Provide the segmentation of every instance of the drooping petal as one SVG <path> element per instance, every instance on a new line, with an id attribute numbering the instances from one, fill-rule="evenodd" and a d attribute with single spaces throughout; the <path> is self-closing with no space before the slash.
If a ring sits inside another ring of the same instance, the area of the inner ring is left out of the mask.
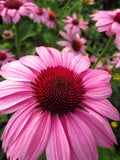
<path id="1" fill-rule="evenodd" d="M 108 137 L 110 137 L 112 141 L 116 144 L 117 144 L 117 142 L 114 134 L 108 120 L 104 117 L 102 116 L 98 113 L 94 111 L 89 108 L 85 108 L 86 110 L 87 111 L 96 118 L 103 124 L 104 124 L 104 126 L 107 132 Z"/>
<path id="2" fill-rule="evenodd" d="M 32 97 L 25 99 L 17 103 L 15 103 L 15 104 L 10 106 L 8 105 L 5 106 L 4 109 L 0 109 L 0 114 L 7 114 L 17 111 L 30 105 L 34 105 L 34 103 L 37 107 L 36 99 L 35 101 L 34 97 L 30 98 Z"/>
<path id="3" fill-rule="evenodd" d="M 51 133 L 50 134 L 49 140 L 47 145 L 46 152 L 47 160 L 70 160 L 70 153 L 69 146 L 66 135 L 65 134 L 63 127 L 58 117 L 58 115 L 56 115 L 52 117 Z"/>
<path id="4" fill-rule="evenodd" d="M 7 96 L 11 94 L 16 93 L 16 94 L 20 92 L 23 92 L 24 90 L 24 93 L 29 92 L 27 91 L 31 92 L 32 95 L 32 88 L 30 84 L 31 83 L 21 82 L 14 82 L 16 81 L 12 82 L 14 81 L 5 80 L 1 82 L 0 85 L 0 98 Z"/>
<path id="5" fill-rule="evenodd" d="M 19 159 L 22 160 L 22 159 L 29 160 L 34 160 L 38 159 L 44 150 L 47 144 L 50 132 L 51 126 L 51 116 L 49 112 L 45 112 L 40 114 L 39 109 L 36 113 L 36 114 L 31 122 L 31 123 L 28 128 L 26 134 L 24 138 L 24 143 L 22 147 L 22 149 L 20 153 Z"/>
<path id="6" fill-rule="evenodd" d="M 32 99 L 33 96 L 31 92 L 27 91 L 27 92 L 22 91 L 20 92 L 16 93 L 18 94 L 14 93 L 13 93 L 4 97 L 0 98 L 0 114 L 1 114 L 3 110 L 8 109 L 6 108 L 14 107 L 14 105 L 16 105 L 25 100 L 28 100 L 28 102 L 30 97 Z M 18 108 L 19 110 L 19 106 L 18 104 Z"/>
<path id="7" fill-rule="evenodd" d="M 88 113 L 83 111 L 79 109 L 77 109 L 76 114 L 79 114 L 79 118 L 81 119 L 88 125 L 90 129 L 93 133 L 96 139 L 97 145 L 102 147 L 109 148 L 110 148 L 114 145 L 112 144 L 117 142 L 112 140 L 114 140 L 114 137 L 110 137 L 110 135 L 108 133 L 108 129 L 106 129 L 106 126 L 107 124 L 104 126 L 103 122 L 102 124 L 101 121 L 96 118 Z"/>
<path id="8" fill-rule="evenodd" d="M 46 66 L 40 58 L 39 56 L 27 55 L 29 56 L 25 56 L 20 58 L 20 62 L 24 65 L 35 70 L 39 73 L 42 71 L 40 70 L 46 69 Z"/>
<path id="9" fill-rule="evenodd" d="M 115 120 L 119 120 L 120 118 L 119 112 L 117 110 L 107 99 L 103 99 L 98 101 L 93 99 L 85 99 L 87 100 L 83 100 L 82 104 L 81 104 L 83 108 L 86 107 L 90 108 L 97 112 L 103 116 L 107 117 L 107 118 Z"/>
<path id="10" fill-rule="evenodd" d="M 2 138 L 1 138 L 3 141 L 2 148 L 3 146 L 4 150 L 5 152 L 7 148 L 8 148 L 13 144 L 17 137 L 24 128 L 28 121 L 30 117 L 32 112 L 31 112 L 34 106 L 32 105 L 30 106 L 29 104 L 29 107 L 27 107 L 23 109 L 22 109 L 14 114 L 9 121 L 2 135 Z"/>
<path id="11" fill-rule="evenodd" d="M 88 86 L 92 85 L 96 83 L 100 83 L 102 81 L 108 81 L 109 82 L 111 78 L 111 76 L 107 71 L 94 69 L 95 70 L 89 69 L 83 74 L 82 75 L 82 80 L 84 84 L 84 85 L 90 87 Z"/>
<path id="12" fill-rule="evenodd" d="M 30 82 L 34 81 L 35 76 L 33 72 L 28 68 L 23 65 L 17 60 L 6 64 L 1 67 L 0 74 L 1 75 L 5 78 L 9 80 L 16 81 L 25 81 Z"/>
<path id="13" fill-rule="evenodd" d="M 66 123 L 67 133 L 69 142 L 73 151 L 71 154 L 77 157 L 77 160 L 85 159 L 90 160 L 97 160 L 98 157 L 97 150 L 96 142 L 93 134 L 87 125 L 81 120 L 83 119 L 79 119 L 79 116 L 72 113 L 68 114 L 70 115 L 65 115 L 64 118 L 64 123 Z M 62 121 L 63 123 L 63 120 Z"/>

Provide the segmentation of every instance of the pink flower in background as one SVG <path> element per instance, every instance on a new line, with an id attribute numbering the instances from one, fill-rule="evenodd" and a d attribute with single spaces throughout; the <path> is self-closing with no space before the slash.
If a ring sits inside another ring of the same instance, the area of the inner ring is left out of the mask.
<path id="1" fill-rule="evenodd" d="M 33 12 L 36 5 L 30 1 L 26 0 L 8 0 L 4 1 L 0 1 L 0 15 L 1 15 L 3 19 L 6 24 L 10 24 L 11 23 L 11 19 L 13 23 L 17 23 L 20 20 L 21 16 L 29 16 L 30 13 Z"/>
<path id="2" fill-rule="evenodd" d="M 86 29 L 88 28 L 88 22 L 79 20 L 78 18 L 77 20 L 77 16 L 74 12 L 72 16 L 73 17 L 67 16 L 67 19 L 63 19 L 62 21 L 66 23 L 69 23 L 65 25 L 64 29 L 68 31 L 70 31 L 70 29 L 73 34 L 77 32 L 79 34 L 81 34 L 81 29 L 85 30 Z"/>
<path id="3" fill-rule="evenodd" d="M 0 114 L 6 114 L 16 112 L 9 121 L 2 135 L 2 146 L 5 152 L 7 152 L 7 157 L 11 160 L 19 159 L 20 160 L 37 160 L 44 150 L 46 149 L 46 154 L 47 160 L 80 160 L 78 159 L 87 160 L 98 160 L 97 146 L 105 147 L 109 148 L 113 146 L 113 143 L 117 143 L 114 135 L 107 119 L 108 118 L 115 120 L 119 120 L 119 114 L 115 107 L 106 99 L 110 97 L 112 92 L 110 84 L 110 80 L 111 76 L 105 71 L 101 70 L 89 69 L 90 63 L 88 57 L 82 56 L 83 55 L 75 56 L 70 53 L 62 53 L 53 48 L 47 47 L 37 47 L 36 50 L 39 56 L 28 55 L 17 60 L 2 66 L 0 73 L 6 80 L 0 82 Z"/>
<path id="4" fill-rule="evenodd" d="M 120 52 L 118 53 L 117 53 L 115 58 L 112 59 L 111 64 L 115 64 L 115 68 L 120 68 Z"/>
<path id="5" fill-rule="evenodd" d="M 34 23 L 35 22 L 41 23 L 40 22 L 44 23 L 46 21 L 47 17 L 47 12 L 45 8 L 36 7 L 36 10 L 28 16 L 33 19 L 34 19 Z"/>
<path id="6" fill-rule="evenodd" d="M 51 8 L 47 8 L 46 13 L 47 11 L 47 17 L 45 23 L 48 28 L 56 28 L 56 20 L 57 14 L 54 12 L 49 9 Z"/>
<path id="7" fill-rule="evenodd" d="M 116 36 L 115 41 L 114 41 L 116 46 L 119 51 L 120 51 L 120 32 L 116 34 Z"/>
<path id="8" fill-rule="evenodd" d="M 12 31 L 10 30 L 4 30 L 3 34 L 2 35 L 3 38 L 8 39 L 13 37 L 14 35 Z"/>
<path id="9" fill-rule="evenodd" d="M 84 54 L 86 53 L 85 48 L 86 50 L 86 44 L 85 46 L 86 40 L 86 39 L 81 37 L 80 39 L 80 36 L 77 34 L 73 34 L 70 32 L 66 33 L 61 31 L 59 32 L 61 36 L 65 38 L 67 41 L 63 40 L 65 41 L 57 41 L 57 44 L 63 46 L 64 46 L 66 47 L 62 50 L 64 51 L 68 51 L 72 52 L 77 55 L 78 54 Z"/>
<path id="10" fill-rule="evenodd" d="M 112 62 L 108 59 L 104 61 L 104 59 L 102 60 L 100 60 L 96 65 L 95 69 L 101 69 L 106 70 L 110 75 L 111 73 L 111 71 L 113 67 L 113 64 L 112 66 L 110 62 Z M 92 55 L 89 59 L 91 63 L 91 66 L 94 64 L 98 57 L 94 55 Z"/>
<path id="11" fill-rule="evenodd" d="M 116 9 L 112 11 L 99 11 L 91 15 L 92 19 L 93 20 L 98 22 L 94 25 L 97 27 L 98 27 L 98 32 L 103 32 L 105 31 L 108 36 L 114 34 L 119 33 L 120 31 L 120 9 Z"/>
<path id="12" fill-rule="evenodd" d="M 1 50 L 0 53 L 0 65 L 3 65 L 14 60 L 15 60 L 14 57 L 14 55 L 10 52 L 7 51 L 9 50 Z"/>

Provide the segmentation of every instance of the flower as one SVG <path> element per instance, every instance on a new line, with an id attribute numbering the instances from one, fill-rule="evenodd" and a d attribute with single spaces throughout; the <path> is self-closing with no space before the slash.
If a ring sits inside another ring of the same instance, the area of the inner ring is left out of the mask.
<path id="1" fill-rule="evenodd" d="M 115 68 L 120 68 L 120 52 L 118 52 L 117 54 L 116 52 L 116 57 L 113 58 L 111 62 L 111 64 L 115 64 Z"/>
<path id="2" fill-rule="evenodd" d="M 118 33 L 117 33 L 114 41 L 116 46 L 119 51 L 120 51 L 120 32 Z"/>
<path id="3" fill-rule="evenodd" d="M 47 8 L 46 13 L 47 13 L 47 17 L 45 21 L 45 23 L 48 28 L 56 28 L 56 20 L 57 14 L 54 12 L 49 9 L 51 8 Z"/>
<path id="4" fill-rule="evenodd" d="M 74 12 L 72 16 L 73 17 L 67 16 L 67 19 L 63 19 L 62 21 L 69 24 L 65 25 L 64 29 L 67 31 L 71 30 L 72 33 L 74 33 L 78 32 L 76 33 L 81 34 L 81 29 L 86 30 L 84 29 L 88 28 L 88 22 L 79 20 L 78 18 L 77 20 L 77 16 Z"/>
<path id="5" fill-rule="evenodd" d="M 111 125 L 113 128 L 117 128 L 118 127 L 118 123 L 116 121 L 112 121 L 111 124 Z"/>
<path id="6" fill-rule="evenodd" d="M 58 32 L 60 33 L 60 35 L 64 37 L 67 41 L 59 41 L 55 42 L 59 45 L 64 46 L 66 47 L 62 50 L 65 51 L 69 51 L 75 54 L 75 55 L 80 54 L 84 54 L 86 53 L 85 48 L 86 50 L 85 42 L 86 44 L 86 39 L 81 37 L 80 39 L 80 36 L 77 34 L 73 34 L 70 32 L 66 33 L 62 31 Z"/>
<path id="7" fill-rule="evenodd" d="M 91 15 L 92 19 L 93 20 L 98 22 L 94 25 L 97 27 L 98 27 L 98 32 L 103 32 L 105 31 L 108 36 L 114 34 L 119 33 L 120 31 L 120 9 L 116 9 L 112 11 L 106 11 L 102 10 L 95 13 Z"/>
<path id="8" fill-rule="evenodd" d="M 8 39 L 13 37 L 14 35 L 12 31 L 10 30 L 4 30 L 3 35 L 2 33 L 2 37 Z"/>
<path id="9" fill-rule="evenodd" d="M 107 118 L 113 119 L 114 121 L 119 120 L 119 114 L 117 110 L 107 99 L 111 94 L 112 90 L 109 82 L 111 77 L 106 71 L 101 70 L 89 69 L 90 63 L 88 57 L 83 56 L 81 55 L 75 56 L 70 53 L 61 53 L 56 49 L 48 47 L 41 47 L 43 46 L 35 48 L 39 56 L 28 55 L 17 60 L 2 66 L 0 73 L 6 80 L 0 82 L 0 114 L 6 114 L 16 112 L 9 121 L 2 135 L 2 146 L 5 152 L 7 151 L 7 158 L 11 159 L 28 160 L 37 160 L 44 150 L 45 148 L 47 160 L 76 160 L 81 159 L 94 160 L 98 160 L 97 146 L 108 147 L 108 148 L 112 147 L 113 143 L 117 143 Z"/>
<path id="10" fill-rule="evenodd" d="M 3 19 L 6 24 L 10 24 L 11 22 L 11 18 L 12 20 L 12 22 L 16 24 L 19 20 L 20 20 L 21 16 L 29 16 L 30 13 L 33 12 L 36 5 L 29 0 L 8 0 L 4 1 L 0 1 L 0 15 L 1 15 Z"/>
<path id="11" fill-rule="evenodd" d="M 3 65 L 14 60 L 15 60 L 14 57 L 14 55 L 10 52 L 7 51 L 9 50 L 1 50 L 0 53 L 0 65 Z"/>
<path id="12" fill-rule="evenodd" d="M 36 7 L 36 10 L 28 16 L 33 19 L 34 19 L 34 23 L 35 22 L 41 23 L 40 22 L 44 23 L 46 21 L 47 17 L 47 12 L 45 8 Z"/>

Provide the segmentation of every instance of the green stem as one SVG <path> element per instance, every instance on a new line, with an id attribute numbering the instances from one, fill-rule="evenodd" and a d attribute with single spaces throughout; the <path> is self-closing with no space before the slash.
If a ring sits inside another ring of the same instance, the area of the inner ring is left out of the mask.
<path id="1" fill-rule="evenodd" d="M 94 69 L 95 68 L 97 64 L 103 56 L 107 51 L 114 39 L 114 36 L 111 36 L 108 41 L 105 47 L 102 51 L 95 63 L 93 64 L 92 69 Z"/>
<path id="2" fill-rule="evenodd" d="M 104 60 L 116 57 L 116 55 L 114 55 L 110 56 L 101 58 L 103 60 Z"/>
<path id="3" fill-rule="evenodd" d="M 21 53 L 20 40 L 20 36 L 19 23 L 16 23 L 15 26 L 15 41 L 17 52 L 18 57 L 19 59 L 22 55 Z"/>

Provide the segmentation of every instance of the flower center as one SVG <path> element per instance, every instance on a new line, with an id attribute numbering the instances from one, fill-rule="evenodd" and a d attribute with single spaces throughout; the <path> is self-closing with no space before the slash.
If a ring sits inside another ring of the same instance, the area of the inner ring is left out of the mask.
<path id="1" fill-rule="evenodd" d="M 73 40 L 72 44 L 72 48 L 76 51 L 79 51 L 81 48 L 82 44 L 80 40 Z"/>
<path id="2" fill-rule="evenodd" d="M 21 7 L 23 3 L 19 0 L 7 0 L 4 4 L 4 6 L 10 9 L 19 9 L 20 7 L 20 5 Z"/>
<path id="3" fill-rule="evenodd" d="M 116 22 L 120 23 L 120 12 L 118 13 L 117 13 L 114 19 Z"/>
<path id="4" fill-rule="evenodd" d="M 0 51 L 0 61 L 4 61 L 6 58 L 6 53 L 4 51 Z"/>
<path id="5" fill-rule="evenodd" d="M 43 13 L 43 9 L 39 7 L 38 6 L 38 11 L 39 13 L 38 14 L 42 15 Z"/>
<path id="6" fill-rule="evenodd" d="M 74 112 L 74 109 L 79 106 L 79 104 L 83 98 L 83 97 L 85 90 L 82 84 L 82 81 L 80 77 L 72 71 L 71 70 L 64 67 L 58 66 L 56 67 L 49 67 L 45 70 L 41 71 L 41 72 L 32 84 L 33 92 L 36 99 L 39 104 L 38 108 L 39 107 L 42 107 L 44 111 L 47 110 L 48 110 L 52 113 L 50 114 L 56 114 L 56 113 L 60 115 L 62 114 L 66 114 L 69 112 Z"/>
<path id="7" fill-rule="evenodd" d="M 54 12 L 49 12 L 49 19 L 51 20 L 55 20 L 55 16 L 56 17 Z"/>
<path id="8" fill-rule="evenodd" d="M 73 19 L 72 24 L 74 25 L 78 25 L 79 23 L 80 22 L 76 19 Z"/>

